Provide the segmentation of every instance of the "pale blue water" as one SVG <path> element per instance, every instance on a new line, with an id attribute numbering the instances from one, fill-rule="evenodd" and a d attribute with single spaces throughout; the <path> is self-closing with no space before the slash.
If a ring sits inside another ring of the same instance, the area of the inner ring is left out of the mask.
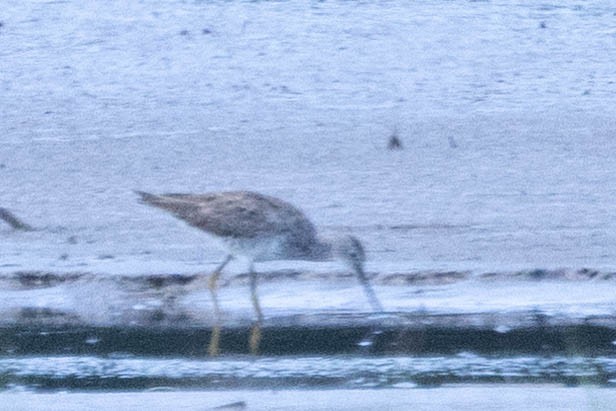
<path id="1" fill-rule="evenodd" d="M 326 232 L 343 228 L 366 240 L 370 260 L 399 269 L 433 268 L 490 270 L 560 266 L 614 268 L 614 149 L 616 82 L 616 26 L 612 2 L 540 4 L 511 1 L 471 2 L 253 2 L 134 2 L 111 5 L 95 1 L 77 6 L 71 1 L 29 4 L 6 2 L 2 14 L 0 159 L 2 183 L 0 202 L 43 231 L 14 235 L 1 226 L 2 265 L 10 270 L 35 267 L 88 268 L 113 272 L 118 262 L 135 272 L 143 262 L 171 262 L 177 271 L 192 270 L 193 264 L 220 260 L 220 254 L 172 220 L 136 203 L 132 189 L 193 192 L 246 188 L 279 196 L 301 206 Z M 397 129 L 406 150 L 393 153 L 385 149 L 388 136 Z"/>
<path id="2" fill-rule="evenodd" d="M 0 272 L 9 275 L 18 271 L 91 272 L 103 275 L 199 272 L 213 268 L 223 255 L 200 235 L 165 215 L 138 204 L 131 190 L 200 192 L 244 188 L 278 196 L 300 206 L 325 233 L 343 230 L 362 238 L 368 251 L 368 270 L 378 276 L 402 273 L 455 271 L 472 277 L 485 273 L 562 267 L 572 273 L 586 266 L 608 274 L 616 269 L 615 153 L 616 147 L 616 10 L 610 1 L 580 2 L 474 1 L 371 2 L 235 1 L 25 2 L 5 0 L 0 13 L 0 203 L 40 230 L 22 233 L 0 224 Z M 419 307 L 428 311 L 477 309 L 486 300 L 486 310 L 533 309 L 574 317 L 615 312 L 609 296 L 613 281 L 560 286 L 546 285 L 533 293 L 489 294 L 477 299 L 477 284 L 435 288 L 381 286 L 381 298 L 400 311 L 417 309 L 412 296 L 421 295 Z M 270 311 L 276 313 L 294 313 L 318 303 L 355 310 L 363 296 L 323 299 L 321 290 L 295 286 L 280 292 L 270 285 Z M 84 312 L 84 301 L 95 301 L 96 284 L 79 295 L 62 288 L 34 297 L 5 289 L 3 310 L 28 306 Z M 285 268 L 323 272 L 344 270 L 336 264 L 312 265 L 294 262 L 264 264 L 263 271 Z M 405 149 L 393 152 L 386 149 L 388 137 L 396 130 Z M 244 304 L 229 298 L 227 309 L 247 313 Z M 110 294 L 101 300 L 121 301 L 122 294 Z M 239 273 L 245 267 L 238 262 L 230 271 Z M 97 322 L 96 310 L 90 309 L 91 321 Z"/>
<path id="3" fill-rule="evenodd" d="M 463 354 L 458 356 L 426 357 L 381 357 L 377 358 L 348 356 L 318 357 L 281 357 L 262 359 L 189 360 L 180 358 L 159 359 L 80 357 L 34 357 L 0 360 L 3 376 L 46 390 L 56 389 L 69 381 L 79 389 L 118 389 L 131 390 L 182 387 L 186 388 L 205 387 L 209 389 L 310 388 L 318 387 L 331 389 L 402 388 L 433 386 L 450 383 L 470 382 L 479 383 L 517 383 L 524 382 L 574 384 L 587 382 L 606 384 L 614 375 L 616 367 L 614 358 L 558 357 L 538 357 L 522 356 L 502 358 Z"/>

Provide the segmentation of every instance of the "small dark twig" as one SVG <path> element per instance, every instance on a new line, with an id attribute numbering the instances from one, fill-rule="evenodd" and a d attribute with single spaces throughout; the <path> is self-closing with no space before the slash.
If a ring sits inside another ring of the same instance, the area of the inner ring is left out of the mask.
<path id="1" fill-rule="evenodd" d="M 390 137 L 388 144 L 388 149 L 393 150 L 398 150 L 402 149 L 402 143 L 398 136 L 396 135 L 398 134 L 394 132 Z"/>
<path id="2" fill-rule="evenodd" d="M 17 230 L 32 231 L 33 229 L 31 226 L 25 223 L 18 218 L 12 213 L 8 210 L 0 207 L 0 219 L 4 220 L 7 223 L 13 228 Z"/>
<path id="3" fill-rule="evenodd" d="M 219 406 L 212 408 L 212 410 L 243 410 L 247 408 L 247 406 L 246 402 L 242 401 L 239 401 L 235 402 Z"/>
<path id="4" fill-rule="evenodd" d="M 448 136 L 448 140 L 450 148 L 454 148 L 454 149 L 458 147 L 458 145 L 456 141 L 452 136 Z"/>

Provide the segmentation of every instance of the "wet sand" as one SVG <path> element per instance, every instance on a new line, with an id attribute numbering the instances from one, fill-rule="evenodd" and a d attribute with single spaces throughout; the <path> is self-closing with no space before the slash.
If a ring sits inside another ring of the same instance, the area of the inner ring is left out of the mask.
<path id="1" fill-rule="evenodd" d="M 413 388 L 353 390 L 211 391 L 96 393 L 65 393 L 41 394 L 12 392 L 0 394 L 0 408 L 15 411 L 45 410 L 54 411 L 83 410 L 142 410 L 146 411 L 169 410 L 313 410 L 412 410 L 416 411 L 453 409 L 458 410 L 510 410 L 514 409 L 535 410 L 596 410 L 611 409 L 616 399 L 616 390 L 594 386 L 567 387 L 552 385 L 500 385 L 465 385 L 434 388 Z"/>

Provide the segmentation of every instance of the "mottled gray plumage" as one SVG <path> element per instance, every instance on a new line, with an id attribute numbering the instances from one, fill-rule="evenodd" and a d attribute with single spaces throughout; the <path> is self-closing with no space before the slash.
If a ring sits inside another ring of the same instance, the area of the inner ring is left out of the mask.
<path id="1" fill-rule="evenodd" d="M 203 194 L 171 194 L 155 195 L 143 192 L 138 192 L 144 203 L 166 210 L 191 225 L 222 239 L 232 252 L 267 259 L 291 259 L 322 260 L 330 258 L 332 254 L 331 246 L 319 240 L 315 228 L 302 212 L 290 204 L 274 197 L 246 191 L 234 191 Z M 255 243 L 271 240 L 277 242 L 259 255 L 251 255 L 249 248 L 255 248 Z"/>

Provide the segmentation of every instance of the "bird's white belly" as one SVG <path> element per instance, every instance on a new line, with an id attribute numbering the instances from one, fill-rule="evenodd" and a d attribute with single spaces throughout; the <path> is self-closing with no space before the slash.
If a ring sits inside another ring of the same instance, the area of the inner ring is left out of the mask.
<path id="1" fill-rule="evenodd" d="M 281 248 L 282 242 L 280 237 L 269 237 L 268 238 L 246 239 L 232 238 L 224 239 L 223 241 L 230 254 L 238 256 L 244 256 L 254 260 L 275 260 L 281 258 Z"/>

